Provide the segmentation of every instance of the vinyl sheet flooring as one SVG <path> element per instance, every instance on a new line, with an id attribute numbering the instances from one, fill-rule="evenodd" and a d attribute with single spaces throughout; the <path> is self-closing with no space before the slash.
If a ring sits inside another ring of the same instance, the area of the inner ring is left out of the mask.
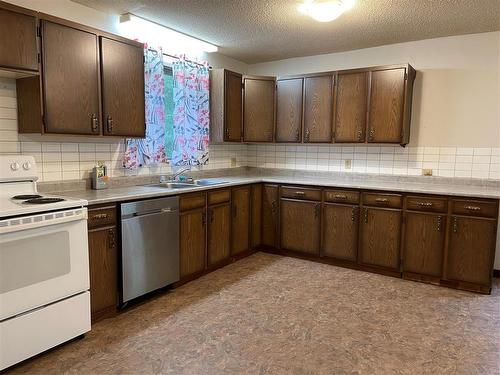
<path id="1" fill-rule="evenodd" d="M 493 294 L 486 296 L 302 260 L 263 253 L 257 253 L 174 290 L 161 294 L 114 317 L 96 323 L 84 339 L 76 340 L 14 367 L 9 373 L 18 374 L 311 374 L 500 374 L 500 279 L 495 279 Z"/>

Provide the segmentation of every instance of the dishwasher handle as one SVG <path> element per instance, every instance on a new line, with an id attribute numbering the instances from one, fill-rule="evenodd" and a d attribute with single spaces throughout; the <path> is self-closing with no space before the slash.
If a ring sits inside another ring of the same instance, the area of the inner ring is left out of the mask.
<path id="1" fill-rule="evenodd" d="M 122 219 L 127 219 L 137 217 L 148 216 L 160 214 L 173 213 L 178 211 L 179 210 L 175 209 L 168 207 L 170 208 L 165 208 L 153 210 L 148 211 L 134 212 L 130 214 L 122 216 Z"/>

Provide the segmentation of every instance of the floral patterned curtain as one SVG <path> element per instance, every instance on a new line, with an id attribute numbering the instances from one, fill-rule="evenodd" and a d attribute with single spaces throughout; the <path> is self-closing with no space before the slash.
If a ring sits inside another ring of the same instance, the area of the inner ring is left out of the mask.
<path id="1" fill-rule="evenodd" d="M 165 131 L 164 88 L 165 84 L 163 74 L 163 55 L 161 49 L 155 50 L 145 46 L 145 103 L 146 125 L 146 133 L 144 139 L 128 139 L 126 142 L 126 148 L 123 163 L 124 167 L 130 169 L 135 169 L 142 166 L 168 162 L 165 152 Z"/>
<path id="2" fill-rule="evenodd" d="M 208 160 L 209 130 L 210 113 L 209 106 L 209 67 L 181 59 L 173 63 L 174 94 L 174 138 L 172 158 L 172 166 L 197 166 L 206 164 Z"/>

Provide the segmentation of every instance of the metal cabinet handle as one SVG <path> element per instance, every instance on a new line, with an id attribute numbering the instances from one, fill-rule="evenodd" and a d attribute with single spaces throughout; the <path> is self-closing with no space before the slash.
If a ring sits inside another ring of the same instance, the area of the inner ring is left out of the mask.
<path id="1" fill-rule="evenodd" d="M 387 198 L 377 198 L 374 200 L 378 203 L 388 203 L 389 201 L 389 199 Z"/>
<path id="2" fill-rule="evenodd" d="M 310 138 L 310 130 L 308 129 L 306 129 L 305 134 L 305 141 L 308 142 L 309 142 Z"/>
<path id="3" fill-rule="evenodd" d="M 321 209 L 321 205 L 320 203 L 316 203 L 314 208 L 315 214 L 314 212 L 315 218 L 316 219 L 318 219 L 320 215 Z"/>
<path id="4" fill-rule="evenodd" d="M 114 229 L 109 229 L 108 232 L 108 247 L 111 248 L 115 248 L 116 244 L 115 237 L 115 233 Z"/>
<path id="5" fill-rule="evenodd" d="M 368 223 L 368 208 L 365 208 L 364 217 L 364 222 L 367 223 Z"/>
<path id="6" fill-rule="evenodd" d="M 98 132 L 99 130 L 99 122 L 98 118 L 95 113 L 93 113 L 89 115 L 91 119 L 91 126 L 92 132 Z"/>
<path id="7" fill-rule="evenodd" d="M 357 212 L 359 209 L 359 207 L 355 206 L 352 207 L 351 216 L 351 221 L 355 221 L 357 216 Z"/>
<path id="8" fill-rule="evenodd" d="M 473 206 L 467 205 L 463 207 L 466 208 L 464 209 L 471 211 L 480 211 L 481 209 L 481 207 L 477 206 Z"/>
<path id="9" fill-rule="evenodd" d="M 304 196 L 305 194 L 305 192 L 301 191 L 295 191 L 295 192 L 294 194 L 298 196 Z"/>
<path id="10" fill-rule="evenodd" d="M 297 142 L 300 141 L 300 131 L 298 130 L 296 130 L 295 139 Z"/>
<path id="11" fill-rule="evenodd" d="M 104 213 L 99 213 L 101 214 L 96 214 L 92 216 L 92 219 L 97 219 L 95 220 L 102 219 L 106 219 L 108 216 L 108 214 Z"/>
<path id="12" fill-rule="evenodd" d="M 421 207 L 432 207 L 433 205 L 433 203 L 431 202 L 417 202 L 417 205 Z"/>
<path id="13" fill-rule="evenodd" d="M 441 232 L 442 226 L 442 216 L 438 216 L 437 219 L 437 231 L 440 232 Z"/>
<path id="14" fill-rule="evenodd" d="M 457 217 L 453 217 L 453 232 L 456 233 L 458 232 L 458 219 Z"/>
<path id="15" fill-rule="evenodd" d="M 109 133 L 113 133 L 113 120 L 111 116 L 109 114 L 107 117 L 107 132 Z"/>
<path id="16" fill-rule="evenodd" d="M 346 200 L 347 199 L 347 195 L 338 194 L 333 197 L 336 199 Z"/>
<path id="17" fill-rule="evenodd" d="M 273 215 L 275 215 L 277 211 L 277 201 L 273 201 L 271 205 L 271 211 Z"/>
<path id="18" fill-rule="evenodd" d="M 357 140 L 360 141 L 362 140 L 362 131 L 363 130 L 359 129 L 357 131 Z"/>
<path id="19" fill-rule="evenodd" d="M 371 130 L 370 128 L 369 135 L 369 140 L 373 140 L 374 136 L 374 132 L 375 132 L 373 128 Z"/>
<path id="20" fill-rule="evenodd" d="M 225 130 L 226 138 L 229 139 L 230 137 L 230 131 L 227 127 Z"/>

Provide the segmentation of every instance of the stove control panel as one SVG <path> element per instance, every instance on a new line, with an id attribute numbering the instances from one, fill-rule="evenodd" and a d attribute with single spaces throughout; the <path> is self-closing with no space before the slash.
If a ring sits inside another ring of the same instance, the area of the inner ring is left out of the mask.
<path id="1" fill-rule="evenodd" d="M 35 161 L 33 156 L 21 155 L 0 155 L 0 181 L 6 182 L 11 181 L 36 181 L 38 178 L 37 170 Z"/>

